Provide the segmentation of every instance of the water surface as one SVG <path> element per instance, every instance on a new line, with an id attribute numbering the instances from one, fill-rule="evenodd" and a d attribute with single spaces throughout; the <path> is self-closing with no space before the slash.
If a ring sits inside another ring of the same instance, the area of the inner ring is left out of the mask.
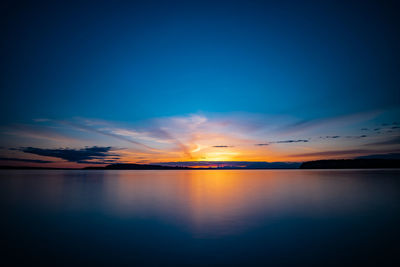
<path id="1" fill-rule="evenodd" d="M 400 243 L 400 170 L 206 170 L 114 171 L 2 170 L 0 174 L 0 201 L 2 213 L 1 225 L 2 247 L 6 259 L 18 263 L 49 263 L 59 265 L 67 265 L 91 263 L 99 264 L 164 265 L 206 265 L 210 264 L 249 265 L 319 265 L 330 266 L 374 263 L 378 265 L 399 263 Z"/>

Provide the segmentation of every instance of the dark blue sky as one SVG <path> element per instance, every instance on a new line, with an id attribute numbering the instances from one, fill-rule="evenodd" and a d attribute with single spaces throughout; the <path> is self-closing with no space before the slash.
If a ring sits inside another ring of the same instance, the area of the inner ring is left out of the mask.
<path id="1" fill-rule="evenodd" d="M 398 13 L 399 1 L 48 1 L 10 1 L 1 4 L 0 129 L 0 158 L 16 158 L 25 151 L 21 146 L 52 150 L 65 147 L 86 151 L 84 147 L 100 145 L 110 150 L 130 148 L 130 155 L 124 155 L 127 161 L 152 160 L 163 161 L 186 160 L 290 160 L 293 154 L 314 156 L 321 152 L 339 156 L 360 156 L 399 149 L 400 85 L 400 32 Z M 368 142 L 376 147 L 366 149 Z M 308 142 L 291 142 L 304 139 Z"/>
<path id="2" fill-rule="evenodd" d="M 81 1 L 19 2 L 12 1 L 2 7 L 2 34 L 1 121 L 21 121 L 38 117 L 62 118 L 80 116 L 127 121 L 203 111 L 212 112 L 242 111 L 273 114 L 280 113 L 295 113 L 305 118 L 343 114 L 374 109 L 391 108 L 399 105 L 399 49 L 398 5 L 385 1 L 366 2 L 294 1 L 140 1 L 92 1 Z"/>

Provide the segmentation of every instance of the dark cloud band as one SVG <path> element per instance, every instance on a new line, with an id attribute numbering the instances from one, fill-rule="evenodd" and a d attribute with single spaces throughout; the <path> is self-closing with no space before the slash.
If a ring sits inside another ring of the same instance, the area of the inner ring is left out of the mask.
<path id="1" fill-rule="evenodd" d="M 109 157 L 114 157 L 119 155 L 111 153 L 113 147 L 100 147 L 94 146 L 92 147 L 87 147 L 79 149 L 60 148 L 58 149 L 46 149 L 31 147 L 27 147 L 19 148 L 20 151 L 37 155 L 62 159 L 70 162 L 83 163 L 95 163 L 104 162 L 108 161 L 108 163 L 114 162 L 114 159 L 109 159 Z M 93 162 L 92 160 L 98 160 Z"/>

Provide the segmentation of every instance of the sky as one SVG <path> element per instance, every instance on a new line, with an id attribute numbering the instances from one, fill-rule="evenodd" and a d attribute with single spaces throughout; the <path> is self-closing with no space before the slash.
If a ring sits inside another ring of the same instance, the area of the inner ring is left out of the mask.
<path id="1" fill-rule="evenodd" d="M 371 155 L 396 154 L 400 152 L 400 33 L 398 13 L 399 5 L 396 1 L 48 1 L 4 1 L 0 7 L 1 38 L 0 51 L 0 165 L 72 167 L 121 163 L 157 163 L 172 164 L 185 162 L 189 166 L 199 166 L 221 162 L 298 162 L 320 159 L 355 158 Z"/>

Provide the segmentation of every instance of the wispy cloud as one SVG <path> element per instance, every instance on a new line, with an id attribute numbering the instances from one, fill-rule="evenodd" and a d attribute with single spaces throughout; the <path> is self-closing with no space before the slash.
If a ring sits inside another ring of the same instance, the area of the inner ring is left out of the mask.
<path id="1" fill-rule="evenodd" d="M 150 150 L 155 150 L 155 149 L 149 146 L 137 141 L 133 140 L 122 135 L 116 134 L 115 133 L 89 126 L 74 122 L 68 121 L 57 121 L 57 122 L 70 125 L 78 129 L 91 132 L 97 133 L 103 135 L 121 140 Z"/>
<path id="2" fill-rule="evenodd" d="M 387 146 L 400 145 L 400 136 L 395 136 L 397 137 L 391 137 L 388 139 L 382 141 L 370 143 L 366 144 L 369 146 Z"/>
<path id="3" fill-rule="evenodd" d="M 11 136 L 18 136 L 22 138 L 38 139 L 43 140 L 50 140 L 55 142 L 66 143 L 75 143 L 76 139 L 69 137 L 64 134 L 59 132 L 59 130 L 54 128 L 48 127 L 40 127 L 36 125 L 18 124 L 14 124 L 6 127 L 3 127 L 0 131 L 3 134 Z"/>
<path id="4" fill-rule="evenodd" d="M 382 151 L 374 149 L 351 149 L 347 150 L 333 150 L 325 151 L 313 152 L 297 154 L 292 155 L 289 157 L 296 158 L 321 157 L 323 158 L 327 157 L 342 157 L 344 158 L 350 156 L 348 155 L 353 156 L 364 155 L 382 152 L 383 153 L 387 151 Z M 389 151 L 386 153 L 390 153 L 394 151 Z"/>
<path id="5" fill-rule="evenodd" d="M 370 120 L 375 118 L 383 112 L 381 111 L 370 111 L 366 112 L 343 115 L 344 116 L 338 116 L 327 118 L 323 118 L 307 120 L 303 120 L 286 125 L 280 129 L 282 132 L 291 133 L 296 133 L 308 131 L 317 128 L 339 127 L 343 127 L 347 125 L 352 124 L 358 123 Z"/>
<path id="6" fill-rule="evenodd" d="M 310 141 L 307 139 L 295 139 L 293 140 L 285 140 L 273 141 L 266 143 L 259 143 L 254 145 L 259 146 L 267 146 L 273 144 L 282 144 L 299 143 L 306 143 Z"/>

